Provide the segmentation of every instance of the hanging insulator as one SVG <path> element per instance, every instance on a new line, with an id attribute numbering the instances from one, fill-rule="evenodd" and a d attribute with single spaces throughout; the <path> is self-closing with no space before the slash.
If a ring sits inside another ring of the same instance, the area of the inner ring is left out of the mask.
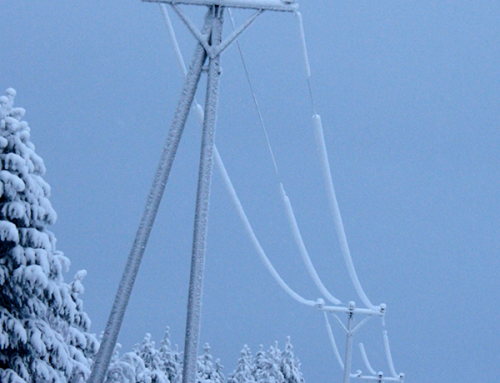
<path id="1" fill-rule="evenodd" d="M 325 303 L 324 299 L 320 298 L 319 297 L 316 301 L 317 308 L 321 310 L 325 305 Z"/>

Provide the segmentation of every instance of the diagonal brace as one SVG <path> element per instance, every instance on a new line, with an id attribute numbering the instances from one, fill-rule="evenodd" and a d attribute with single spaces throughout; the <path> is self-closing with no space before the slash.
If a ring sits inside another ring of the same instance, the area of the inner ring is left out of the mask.
<path id="1" fill-rule="evenodd" d="M 193 35 L 199 42 L 203 47 L 208 55 L 212 49 L 208 43 L 209 36 L 211 32 L 205 33 L 200 32 L 196 26 L 178 5 L 172 2 L 171 6 L 176 13 L 189 30 Z M 214 56 L 209 55 L 210 58 Z"/>
<path id="2" fill-rule="evenodd" d="M 260 9 L 253 14 L 237 29 L 232 32 L 223 42 L 216 46 L 212 48 L 212 52 L 207 52 L 210 58 L 220 54 L 230 46 L 249 26 L 255 21 L 257 17 L 265 11 L 262 9 Z"/>
<path id="3" fill-rule="evenodd" d="M 371 316 L 368 316 L 362 320 L 352 331 L 352 335 L 354 335 L 366 322 L 372 318 Z"/>
<path id="4" fill-rule="evenodd" d="M 240 27 L 235 30 L 222 42 L 216 45 L 211 45 L 208 41 L 211 34 L 204 34 L 199 31 L 197 27 L 177 4 L 173 3 L 170 5 L 195 38 L 204 48 L 209 58 L 214 58 L 219 55 L 229 47 L 247 28 L 251 26 L 258 16 L 262 14 L 265 10 L 260 9 L 250 16 Z"/>

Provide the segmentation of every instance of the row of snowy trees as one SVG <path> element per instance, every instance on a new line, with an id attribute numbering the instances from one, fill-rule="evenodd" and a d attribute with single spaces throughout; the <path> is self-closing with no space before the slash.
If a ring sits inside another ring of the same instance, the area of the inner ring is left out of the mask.
<path id="1" fill-rule="evenodd" d="M 204 345 L 204 354 L 198 357 L 197 372 L 197 383 L 304 383 L 298 359 L 294 356 L 292 343 L 288 337 L 284 350 L 279 350 L 277 342 L 265 352 L 262 346 L 254 356 L 246 344 L 243 348 L 235 370 L 226 379 L 222 371 L 223 367 L 218 359 L 214 362 L 208 343 Z M 113 359 L 107 374 L 106 383 L 180 383 L 182 379 L 182 354 L 176 347 L 172 349 L 168 327 L 159 349 L 155 349 L 155 342 L 151 340 L 151 335 L 147 333 L 141 345 L 137 344 L 133 352 L 126 353 L 123 357 L 119 358 L 118 349 L 114 354 Z"/>
<path id="2" fill-rule="evenodd" d="M 246 345 L 243 349 L 235 371 L 229 376 L 228 383 L 245 383 L 249 382 L 268 383 L 303 383 L 304 381 L 300 368 L 300 361 L 294 356 L 293 347 L 288 337 L 284 350 L 279 350 L 277 341 L 268 351 L 264 351 L 262 345 L 256 354 L 253 357 L 250 350 Z"/>
<path id="3" fill-rule="evenodd" d="M 86 274 L 84 270 L 77 272 L 72 283 L 66 283 L 62 274 L 68 271 L 70 261 L 56 247 L 55 235 L 47 228 L 56 222 L 56 214 L 49 201 L 50 187 L 43 179 L 45 168 L 43 161 L 35 152 L 35 148 L 30 139 L 30 129 L 26 121 L 22 120 L 26 110 L 14 107 L 15 89 L 8 88 L 5 96 L 0 96 L 0 383 L 84 383 L 89 376 L 93 360 L 99 347 L 99 342 L 95 335 L 89 333 L 91 321 L 83 310 L 83 303 L 78 295 L 84 292 L 82 281 Z M 303 383 L 298 361 L 294 357 L 289 340 L 283 352 L 276 345 L 265 352 L 261 349 L 253 358 L 247 346 L 243 350 L 236 370 L 226 381 L 219 361 L 213 361 L 209 346 L 205 346 L 203 355 L 199 357 L 197 383 L 241 383 L 245 382 L 274 383 Z M 134 383 L 180 383 L 182 379 L 182 354 L 176 348 L 172 350 L 168 330 L 160 347 L 157 351 L 150 335 L 132 352 L 126 353 L 120 358 L 117 349 L 106 377 L 107 382 Z"/>

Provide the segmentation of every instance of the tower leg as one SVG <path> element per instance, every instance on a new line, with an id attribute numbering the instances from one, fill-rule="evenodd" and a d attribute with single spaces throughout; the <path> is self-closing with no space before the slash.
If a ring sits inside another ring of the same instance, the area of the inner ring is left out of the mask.
<path id="1" fill-rule="evenodd" d="M 218 102 L 218 92 L 220 72 L 220 55 L 216 55 L 214 58 L 210 58 L 209 67 L 201 148 L 196 205 L 189 290 L 187 313 L 183 371 L 183 383 L 195 383 L 196 379 L 197 355 L 201 321 L 201 311 L 207 230 L 211 181 L 214 159 L 215 126 Z M 223 7 L 213 6 L 214 17 L 210 45 L 213 47 L 218 45 L 221 41 L 223 18 Z"/>
<path id="2" fill-rule="evenodd" d="M 349 312 L 348 324 L 347 329 L 346 338 L 346 348 L 345 359 L 344 370 L 343 383 L 350 383 L 350 378 L 352 359 L 353 338 L 353 334 L 352 332 L 353 328 L 354 316 L 353 312 Z"/>
<path id="3" fill-rule="evenodd" d="M 132 246 L 107 323 L 103 337 L 88 383 L 102 383 L 104 379 L 114 349 L 131 293 L 139 268 L 159 206 L 186 122 L 207 55 L 202 45 L 197 44 L 192 62 L 190 66 L 171 126 L 161 156 L 147 200 L 143 215 Z M 203 30 L 204 34 L 210 30 L 214 14 L 210 11 L 206 14 Z"/>

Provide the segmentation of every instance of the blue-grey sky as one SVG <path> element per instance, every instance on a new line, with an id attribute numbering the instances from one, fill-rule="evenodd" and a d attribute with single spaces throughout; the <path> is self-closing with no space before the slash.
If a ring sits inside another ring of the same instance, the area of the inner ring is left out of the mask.
<path id="1" fill-rule="evenodd" d="M 396 370 L 405 372 L 408 382 L 488 381 L 500 374 L 499 295 L 500 204 L 498 200 L 500 173 L 500 4 L 496 1 L 303 1 L 299 5 L 303 15 L 318 113 L 322 116 L 335 186 L 357 272 L 372 302 L 388 304 L 387 322 Z M 15 105 L 26 108 L 34 142 L 48 169 L 46 179 L 52 187 L 51 201 L 59 217 L 54 229 L 59 247 L 73 262 L 67 281 L 82 267 L 88 270 L 84 300 L 96 334 L 103 330 L 183 82 L 157 5 L 136 1 L 1 0 L 0 47 L 0 88 L 14 87 L 18 92 Z M 207 341 L 230 373 L 245 343 L 254 350 L 291 336 L 307 382 L 340 382 L 341 374 L 327 339 L 321 313 L 294 303 L 267 274 L 245 234 L 218 174 L 214 171 L 202 324 L 202 343 Z M 265 12 L 240 39 L 282 177 L 312 258 L 327 287 L 344 301 L 357 300 L 342 260 L 327 207 L 327 199 L 316 154 L 307 87 L 294 15 Z M 119 338 L 126 352 L 149 331 L 159 344 L 166 324 L 170 326 L 174 343 L 183 344 L 200 133 L 194 117 L 189 119 Z M 287 225 L 271 161 L 235 47 L 224 54 L 216 141 L 236 189 L 265 250 L 285 280 L 302 295 L 314 299 L 319 296 L 300 259 Z M 358 333 L 376 370 L 388 371 L 383 355 L 380 321 L 374 320 Z M 193 52 L 194 40 L 171 13 L 187 61 Z M 204 77 L 197 98 L 204 99 Z M 363 367 L 357 353 L 353 369 Z M 202 15 L 191 13 L 199 25 Z"/>

